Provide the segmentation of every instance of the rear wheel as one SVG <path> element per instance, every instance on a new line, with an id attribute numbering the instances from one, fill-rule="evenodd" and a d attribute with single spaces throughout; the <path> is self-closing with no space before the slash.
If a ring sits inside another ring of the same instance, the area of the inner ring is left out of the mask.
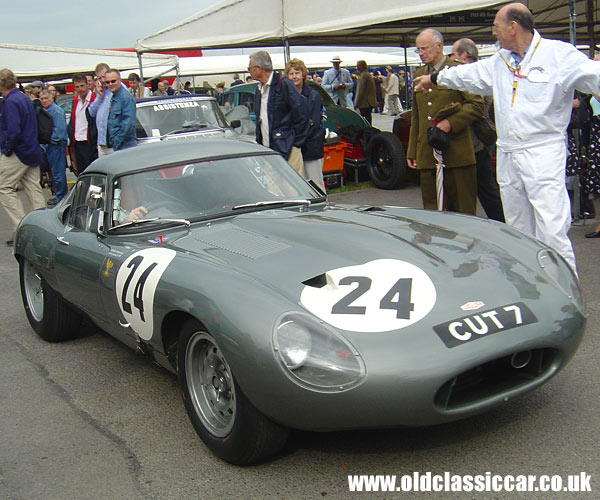
<path id="1" fill-rule="evenodd" d="M 268 419 L 256 409 L 246 397 L 236 381 L 232 370 L 214 338 L 192 319 L 183 327 L 178 343 L 178 378 L 187 413 L 198 435 L 209 449 L 220 458 L 233 464 L 243 465 L 252 464 L 278 452 L 287 441 L 288 431 Z"/>
<path id="2" fill-rule="evenodd" d="M 395 189 L 399 187 L 405 179 L 407 172 L 407 167 L 404 150 L 401 142 L 395 135 L 389 132 L 380 132 L 372 136 L 368 144 L 367 153 L 368 170 L 370 177 L 374 185 L 381 189 Z"/>
<path id="3" fill-rule="evenodd" d="M 22 297 L 27 317 L 32 327 L 38 336 L 49 342 L 57 342 L 71 339 L 78 334 L 81 323 L 81 317 L 51 288 L 28 260 L 23 258 L 20 262 L 20 281 Z"/>

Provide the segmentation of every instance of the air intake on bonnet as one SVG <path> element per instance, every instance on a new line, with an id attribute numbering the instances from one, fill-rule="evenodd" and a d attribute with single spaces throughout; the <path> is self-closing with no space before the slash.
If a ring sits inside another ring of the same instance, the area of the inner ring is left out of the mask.
<path id="1" fill-rule="evenodd" d="M 546 378 L 549 373 L 556 370 L 559 351 L 544 348 L 517 352 L 481 365 L 462 373 L 445 383 L 437 392 L 434 399 L 435 406 L 441 410 L 455 410 L 514 390 L 538 380 Z"/>

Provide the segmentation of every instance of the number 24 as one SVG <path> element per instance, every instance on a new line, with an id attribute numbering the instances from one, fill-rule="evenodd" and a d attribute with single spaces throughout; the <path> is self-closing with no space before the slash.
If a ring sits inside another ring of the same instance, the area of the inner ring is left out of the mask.
<path id="1" fill-rule="evenodd" d="M 396 317 L 399 319 L 410 319 L 410 314 L 414 309 L 414 303 L 411 302 L 412 278 L 403 278 L 398 280 L 386 294 L 382 298 L 379 305 L 380 309 L 389 309 L 396 310 Z M 340 279 L 339 285 L 348 285 L 356 283 L 358 286 L 348 293 L 332 307 L 331 314 L 358 314 L 362 315 L 366 314 L 366 307 L 362 306 L 352 306 L 351 304 L 368 291 L 371 287 L 372 281 L 370 278 L 361 276 L 351 276 Z M 397 296 L 397 300 L 393 299 Z"/>

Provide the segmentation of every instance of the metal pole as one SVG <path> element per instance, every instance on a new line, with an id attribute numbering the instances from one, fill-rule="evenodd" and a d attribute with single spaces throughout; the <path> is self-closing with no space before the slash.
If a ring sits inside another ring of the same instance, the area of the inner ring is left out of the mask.
<path id="1" fill-rule="evenodd" d="M 596 41 L 594 29 L 595 24 L 594 13 L 594 0 L 587 0 L 586 5 L 586 19 L 588 35 L 590 47 L 589 53 L 589 57 L 592 58 L 595 56 L 596 45 Z"/>
<path id="2" fill-rule="evenodd" d="M 575 4 L 575 0 L 569 0 L 569 16 L 570 38 L 570 43 L 576 46 L 576 19 Z"/>
<path id="3" fill-rule="evenodd" d="M 137 51 L 136 51 L 138 59 L 139 66 L 140 76 L 141 81 L 144 82 L 143 69 L 142 57 L 142 53 Z"/>

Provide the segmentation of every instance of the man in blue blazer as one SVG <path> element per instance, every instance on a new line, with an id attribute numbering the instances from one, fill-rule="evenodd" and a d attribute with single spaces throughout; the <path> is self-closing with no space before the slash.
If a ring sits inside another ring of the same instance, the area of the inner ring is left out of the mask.
<path id="1" fill-rule="evenodd" d="M 257 142 L 280 153 L 299 174 L 304 176 L 302 157 L 300 149 L 305 141 L 308 131 L 308 112 L 307 105 L 291 81 L 281 76 L 278 72 L 274 72 L 270 55 L 265 51 L 259 51 L 250 55 L 248 71 L 253 79 L 259 82 L 255 97 L 255 113 L 257 118 L 256 137 Z"/>

